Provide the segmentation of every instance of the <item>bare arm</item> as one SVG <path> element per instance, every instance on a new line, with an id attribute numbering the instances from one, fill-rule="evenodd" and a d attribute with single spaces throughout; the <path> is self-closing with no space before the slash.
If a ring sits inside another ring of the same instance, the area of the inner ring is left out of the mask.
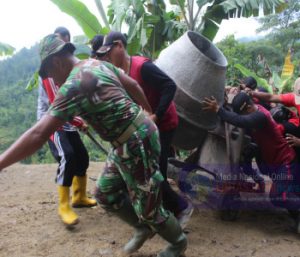
<path id="1" fill-rule="evenodd" d="M 281 101 L 280 97 L 278 96 L 280 95 L 275 95 L 268 93 L 252 91 L 251 93 L 251 97 L 252 96 L 266 102 L 271 102 L 280 103 Z"/>
<path id="2" fill-rule="evenodd" d="M 120 72 L 119 77 L 120 81 L 125 89 L 133 100 L 138 104 L 142 106 L 143 109 L 147 112 L 151 114 L 152 113 L 152 109 L 145 95 L 143 90 L 136 81 L 131 78 L 125 74 L 124 74 Z"/>
<path id="3" fill-rule="evenodd" d="M 29 156 L 35 152 L 47 141 L 51 134 L 55 132 L 58 128 L 62 126 L 65 122 L 59 119 L 46 114 L 46 115 L 32 127 L 28 130 L 14 143 L 3 153 L 0 156 L 0 171 L 5 168 Z"/>

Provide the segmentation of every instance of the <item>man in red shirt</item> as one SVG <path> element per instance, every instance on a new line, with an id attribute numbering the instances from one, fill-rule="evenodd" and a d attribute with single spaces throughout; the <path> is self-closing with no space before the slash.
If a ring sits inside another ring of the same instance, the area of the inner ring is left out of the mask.
<path id="1" fill-rule="evenodd" d="M 260 105 L 254 103 L 250 96 L 243 92 L 241 92 L 234 97 L 232 104 L 234 112 L 228 111 L 222 107 L 219 106 L 214 98 L 206 98 L 204 102 L 205 107 L 203 109 L 214 112 L 223 120 L 238 127 L 247 129 L 254 142 L 257 144 L 261 155 L 262 164 L 264 168 L 261 170 L 264 174 L 269 176 L 273 182 L 270 193 L 270 198 L 273 204 L 280 207 L 286 208 L 297 222 L 297 230 L 300 234 L 300 217 L 299 212 L 300 210 L 299 185 L 300 187 L 298 171 L 296 169 L 295 156 L 296 158 L 295 151 L 288 144 L 277 125 L 271 116 L 270 112 Z"/>
<path id="2" fill-rule="evenodd" d="M 262 92 L 252 91 L 249 90 L 249 94 L 253 97 L 262 101 L 278 103 L 280 103 L 287 107 L 293 107 L 297 109 L 297 116 L 294 115 L 287 120 L 289 121 L 284 124 L 280 125 L 280 127 L 282 131 L 282 133 L 287 134 L 291 134 L 295 136 L 299 137 L 300 133 L 300 127 L 299 129 L 300 120 L 299 122 L 300 108 L 300 78 L 298 78 L 295 82 L 293 88 L 293 92 L 291 93 L 280 94 L 278 95 L 267 93 Z M 300 157 L 300 152 L 299 148 L 295 148 L 298 160 Z"/>
<path id="3" fill-rule="evenodd" d="M 299 117 L 300 111 L 300 78 L 299 78 L 294 82 L 293 92 L 291 93 L 280 94 L 278 95 L 262 92 L 253 91 L 249 91 L 249 93 L 252 97 L 257 98 L 261 100 L 269 102 L 280 103 L 288 107 L 294 107 L 296 108 L 298 113 L 298 117 Z M 293 119 L 293 121 L 294 125 L 298 127 L 299 125 L 299 120 L 300 119 L 296 120 Z"/>

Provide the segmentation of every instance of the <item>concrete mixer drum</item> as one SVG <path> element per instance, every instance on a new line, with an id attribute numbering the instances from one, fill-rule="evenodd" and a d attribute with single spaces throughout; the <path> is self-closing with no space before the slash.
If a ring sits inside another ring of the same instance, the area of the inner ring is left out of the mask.
<path id="1" fill-rule="evenodd" d="M 225 84 L 227 61 L 222 52 L 207 39 L 196 32 L 188 31 L 182 36 L 161 52 L 155 64 L 172 78 L 175 82 L 177 86 L 177 90 L 174 99 L 179 117 L 179 125 L 174 138 L 174 145 L 182 149 L 191 150 L 199 146 L 205 137 L 207 130 L 211 130 L 215 128 L 217 124 L 217 119 L 216 115 L 206 112 L 202 110 L 202 102 L 205 97 L 215 96 L 219 104 L 223 104 Z"/>

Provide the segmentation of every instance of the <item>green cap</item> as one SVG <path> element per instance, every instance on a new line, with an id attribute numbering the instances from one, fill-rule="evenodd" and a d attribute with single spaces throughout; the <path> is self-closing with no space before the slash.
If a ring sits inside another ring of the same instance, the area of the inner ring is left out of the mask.
<path id="1" fill-rule="evenodd" d="M 72 53 L 74 52 L 76 48 L 75 47 L 72 43 L 66 42 L 65 43 L 62 39 L 61 40 L 57 34 L 50 34 L 43 38 L 40 43 L 39 47 L 39 51 L 41 60 L 41 66 L 39 72 L 40 75 L 43 79 L 45 76 L 45 60 L 49 57 L 59 52 L 64 49 L 68 50 L 71 54 Z"/>

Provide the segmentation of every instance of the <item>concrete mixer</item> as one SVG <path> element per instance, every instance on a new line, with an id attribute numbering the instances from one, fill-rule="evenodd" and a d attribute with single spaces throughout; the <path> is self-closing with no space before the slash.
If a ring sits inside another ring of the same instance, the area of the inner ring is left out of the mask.
<path id="1" fill-rule="evenodd" d="M 174 100 L 176 105 L 178 115 L 180 120 L 178 129 L 174 137 L 174 145 L 182 149 L 190 150 L 198 146 L 206 134 L 206 131 L 216 128 L 217 124 L 217 119 L 216 115 L 202 111 L 201 105 L 201 101 L 206 97 L 214 96 L 220 104 L 223 102 L 225 85 L 227 60 L 220 50 L 216 47 L 208 40 L 199 34 L 189 31 L 161 52 L 155 64 L 169 75 L 173 79 L 177 85 L 177 89 Z"/>
<path id="2" fill-rule="evenodd" d="M 216 115 L 202 110 L 202 100 L 206 97 L 214 96 L 219 104 L 223 104 L 225 87 L 227 61 L 223 53 L 206 38 L 195 32 L 188 31 L 168 47 L 163 50 L 156 61 L 156 65 L 173 79 L 177 85 L 177 89 L 174 100 L 179 117 L 179 125 L 175 134 L 173 143 L 178 149 L 191 150 L 192 154 L 183 162 L 175 159 L 171 160 L 168 171 L 170 176 L 178 180 L 178 184 L 182 191 L 189 192 L 196 201 L 205 196 L 207 200 L 200 203 L 208 204 L 221 211 L 221 217 L 226 220 L 233 220 L 237 218 L 241 204 L 241 192 L 256 192 L 254 188 L 255 184 L 247 179 L 240 169 L 240 161 L 243 145 L 250 143 L 250 137 L 245 137 L 242 129 L 221 122 Z M 191 176 L 198 179 L 196 184 L 195 179 L 191 180 Z"/>

